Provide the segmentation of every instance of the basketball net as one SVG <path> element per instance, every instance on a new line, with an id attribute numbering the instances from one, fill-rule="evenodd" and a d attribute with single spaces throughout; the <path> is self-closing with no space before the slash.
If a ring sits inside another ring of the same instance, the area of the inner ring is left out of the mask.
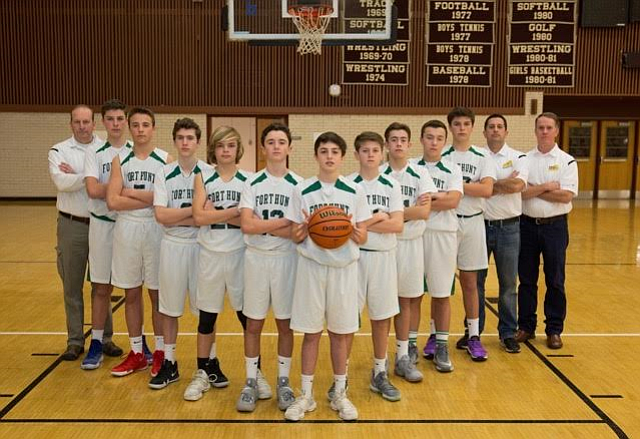
<path id="1" fill-rule="evenodd" d="M 326 6 L 318 6 L 314 7 L 304 6 L 297 6 L 289 10 L 290 15 L 292 15 L 293 21 L 300 34 L 300 42 L 297 50 L 301 55 L 308 54 L 321 54 L 322 42 L 323 37 L 330 21 L 333 8 Z"/>

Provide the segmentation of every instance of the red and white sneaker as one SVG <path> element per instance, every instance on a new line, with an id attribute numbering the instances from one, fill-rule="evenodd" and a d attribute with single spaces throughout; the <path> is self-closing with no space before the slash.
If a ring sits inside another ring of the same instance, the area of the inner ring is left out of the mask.
<path id="1" fill-rule="evenodd" d="M 156 377 L 158 374 L 162 366 L 164 359 L 164 351 L 160 350 L 155 350 L 153 353 L 153 360 L 151 369 L 150 374 L 152 377 Z"/>
<path id="2" fill-rule="evenodd" d="M 137 354 L 132 351 L 130 351 L 126 359 L 120 364 L 111 369 L 111 374 L 114 376 L 120 377 L 128 375 L 134 372 L 143 370 L 147 369 L 148 365 L 146 359 L 142 353 Z"/>

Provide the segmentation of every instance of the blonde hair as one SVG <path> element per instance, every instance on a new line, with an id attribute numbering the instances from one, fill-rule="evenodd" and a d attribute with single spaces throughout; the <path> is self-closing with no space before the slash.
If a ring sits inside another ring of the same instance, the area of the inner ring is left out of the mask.
<path id="1" fill-rule="evenodd" d="M 236 129 L 228 126 L 222 126 L 215 129 L 211 135 L 208 142 L 206 156 L 208 164 L 217 164 L 217 160 L 215 154 L 216 145 L 222 141 L 237 140 L 237 147 L 236 164 L 239 162 L 243 155 L 244 151 L 240 135 Z"/>

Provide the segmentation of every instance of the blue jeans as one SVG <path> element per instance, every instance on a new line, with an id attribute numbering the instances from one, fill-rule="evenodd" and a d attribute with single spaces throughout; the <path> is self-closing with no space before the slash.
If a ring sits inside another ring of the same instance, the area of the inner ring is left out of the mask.
<path id="1" fill-rule="evenodd" d="M 500 339 L 510 338 L 514 337 L 517 327 L 517 292 L 516 288 L 518 269 L 518 259 L 520 248 L 520 225 L 517 221 L 511 223 L 490 225 L 485 222 L 487 251 L 489 258 L 493 252 L 499 284 L 499 293 L 498 312 L 499 316 L 498 331 Z M 485 317 L 485 282 L 489 270 L 478 270 L 478 283 L 480 332 L 484 331 Z"/>
<path id="2" fill-rule="evenodd" d="M 567 307 L 565 288 L 565 274 L 566 252 L 569 241 L 567 218 L 565 216 L 549 224 L 538 224 L 532 219 L 523 218 L 521 224 L 521 234 L 522 246 L 519 258 L 519 317 L 518 321 L 520 329 L 530 333 L 534 333 L 537 325 L 538 286 L 540 255 L 544 258 L 543 268 L 545 276 L 546 292 L 544 300 L 545 330 L 547 335 L 562 334 Z"/>

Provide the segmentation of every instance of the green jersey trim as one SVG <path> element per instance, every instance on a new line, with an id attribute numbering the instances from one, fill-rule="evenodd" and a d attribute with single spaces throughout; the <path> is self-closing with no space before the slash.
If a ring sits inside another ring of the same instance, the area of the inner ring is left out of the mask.
<path id="1" fill-rule="evenodd" d="M 437 168 L 447 173 L 451 174 L 452 173 L 440 160 L 436 165 Z"/>
<path id="2" fill-rule="evenodd" d="M 287 173 L 284 178 L 285 180 L 286 181 L 293 185 L 293 186 L 297 186 L 298 183 L 293 176 L 289 173 Z"/>
<path id="3" fill-rule="evenodd" d="M 240 181 L 245 182 L 247 179 L 247 177 L 243 175 L 238 171 L 237 171 L 234 177 L 240 180 Z"/>
<path id="4" fill-rule="evenodd" d="M 362 176 L 359 175 L 358 174 L 354 180 L 355 183 L 361 183 L 363 180 Z"/>
<path id="5" fill-rule="evenodd" d="M 133 151 L 131 151 L 123 161 L 122 161 L 120 165 L 122 166 L 128 162 L 131 158 L 135 157 L 135 155 Z"/>
<path id="6" fill-rule="evenodd" d="M 254 180 L 251 184 L 251 186 L 257 185 L 267 179 L 267 174 L 263 172 L 263 173 Z"/>
<path id="7" fill-rule="evenodd" d="M 150 157 L 155 158 L 153 159 L 157 160 L 163 164 L 166 164 L 166 162 L 160 157 L 154 152 L 156 151 L 152 151 L 150 155 Z"/>
<path id="8" fill-rule="evenodd" d="M 385 169 L 383 173 L 386 175 L 390 175 L 392 173 L 392 169 L 391 166 L 388 166 L 386 170 Z"/>
<path id="9" fill-rule="evenodd" d="M 167 181 L 181 174 L 180 166 L 178 165 L 177 165 L 172 172 L 167 175 L 166 177 L 166 181 Z"/>
<path id="10" fill-rule="evenodd" d="M 219 179 L 219 173 L 218 175 L 217 170 L 209 179 L 204 182 L 205 185 L 216 180 L 218 177 Z"/>
<path id="11" fill-rule="evenodd" d="M 93 213 L 90 213 L 92 217 L 96 218 L 97 219 L 102 220 L 107 222 L 111 222 L 115 223 L 115 220 L 112 219 L 106 216 L 101 215 L 97 215 Z"/>
<path id="12" fill-rule="evenodd" d="M 454 147 L 452 145 L 448 150 L 443 153 L 442 154 L 441 156 L 443 157 L 448 155 L 452 153 L 454 151 Z"/>
<path id="13" fill-rule="evenodd" d="M 111 147 L 111 145 L 107 140 L 103 146 L 96 151 L 96 153 L 99 153 L 104 151 Z"/>
<path id="14" fill-rule="evenodd" d="M 410 175 L 414 177 L 419 179 L 420 177 L 420 175 L 413 170 L 410 166 L 408 166 L 406 172 Z M 423 164 L 422 161 L 418 164 L 424 165 L 424 162 Z"/>
<path id="15" fill-rule="evenodd" d="M 476 150 L 472 147 L 470 147 L 469 151 L 476 155 L 480 156 L 481 157 L 485 157 L 483 156 L 485 155 L 480 152 Z"/>
<path id="16" fill-rule="evenodd" d="M 356 190 L 342 181 L 343 180 L 338 179 L 335 184 L 336 189 L 342 190 L 349 193 L 356 194 Z"/>
<path id="17" fill-rule="evenodd" d="M 303 196 L 310 193 L 320 190 L 322 187 L 320 181 L 317 181 L 311 185 L 304 190 L 303 189 L 302 194 Z"/>
<path id="18" fill-rule="evenodd" d="M 392 188 L 393 188 L 393 184 L 388 180 L 381 175 L 378 176 L 378 181 L 384 185 L 386 185 Z"/>

